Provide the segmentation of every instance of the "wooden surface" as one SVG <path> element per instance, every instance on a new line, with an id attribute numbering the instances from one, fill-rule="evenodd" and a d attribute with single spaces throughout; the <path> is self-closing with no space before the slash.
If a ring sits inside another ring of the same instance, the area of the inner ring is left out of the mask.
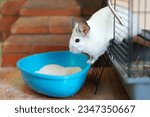
<path id="1" fill-rule="evenodd" d="M 134 36 L 136 37 L 133 37 L 133 42 L 136 43 L 137 43 L 143 46 L 148 47 L 150 48 L 150 41 L 145 40 L 142 38 L 138 36 Z"/>
<path id="2" fill-rule="evenodd" d="M 95 87 L 93 78 L 88 78 L 81 90 L 75 95 L 71 97 L 67 98 L 58 98 L 48 97 L 44 95 L 39 94 L 27 87 L 24 83 L 21 77 L 20 72 L 16 69 L 18 68 L 0 68 L 0 98 L 1 100 L 6 99 L 6 100 L 10 99 L 11 100 L 13 99 L 18 100 L 22 99 L 26 100 L 31 99 L 37 100 L 38 99 L 46 99 L 51 100 L 58 99 L 62 99 L 66 100 L 66 99 L 70 100 L 71 99 L 76 100 L 83 99 L 87 99 L 94 100 L 92 99 L 99 100 L 103 100 L 103 99 L 107 100 L 110 99 L 108 100 L 118 99 L 116 100 L 123 99 L 129 99 L 122 85 L 118 79 L 118 77 L 114 69 L 110 68 L 106 68 L 104 72 L 103 76 L 100 82 L 100 85 L 96 96 L 94 93 Z"/>

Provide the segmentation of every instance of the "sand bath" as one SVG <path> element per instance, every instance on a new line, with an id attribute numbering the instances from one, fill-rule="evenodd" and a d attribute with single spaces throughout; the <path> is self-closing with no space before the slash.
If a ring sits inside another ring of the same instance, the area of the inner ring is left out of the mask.
<path id="1" fill-rule="evenodd" d="M 63 76 L 64 76 L 76 73 L 81 71 L 82 69 L 79 67 L 65 67 L 60 65 L 54 64 L 51 64 L 43 66 L 40 70 L 36 71 L 36 73 L 44 74 L 48 75 Z"/>

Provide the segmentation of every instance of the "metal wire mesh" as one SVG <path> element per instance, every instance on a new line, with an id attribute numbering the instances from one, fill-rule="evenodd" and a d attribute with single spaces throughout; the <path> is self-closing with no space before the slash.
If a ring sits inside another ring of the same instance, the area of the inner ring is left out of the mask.
<path id="1" fill-rule="evenodd" d="M 93 66 L 91 77 L 94 78 L 96 89 L 95 87 L 95 92 L 94 92 L 96 95 L 100 82 L 100 81 L 102 77 L 104 70 L 105 67 L 108 61 L 108 58 L 105 53 L 103 56 L 99 57 L 99 58 Z"/>

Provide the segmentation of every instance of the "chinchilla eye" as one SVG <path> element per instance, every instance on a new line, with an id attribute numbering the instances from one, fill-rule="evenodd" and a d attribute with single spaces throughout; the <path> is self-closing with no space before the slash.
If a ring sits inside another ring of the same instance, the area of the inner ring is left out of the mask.
<path id="1" fill-rule="evenodd" d="M 80 39 L 76 39 L 75 42 L 78 42 L 76 43 L 80 42 Z"/>

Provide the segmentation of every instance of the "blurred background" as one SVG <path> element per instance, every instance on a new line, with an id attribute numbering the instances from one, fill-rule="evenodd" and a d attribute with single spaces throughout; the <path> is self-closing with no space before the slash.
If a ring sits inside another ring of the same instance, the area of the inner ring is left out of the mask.
<path id="1" fill-rule="evenodd" d="M 96 11 L 100 9 L 103 5 L 103 4 L 102 0 L 46 0 L 0 0 L 0 56 L 0 65 L 4 67 L 12 67 L 16 66 L 16 61 L 21 58 L 34 53 L 44 52 L 49 51 L 64 50 L 68 49 L 68 44 L 71 33 L 72 28 L 71 25 L 71 16 L 80 17 L 87 19 Z"/>

